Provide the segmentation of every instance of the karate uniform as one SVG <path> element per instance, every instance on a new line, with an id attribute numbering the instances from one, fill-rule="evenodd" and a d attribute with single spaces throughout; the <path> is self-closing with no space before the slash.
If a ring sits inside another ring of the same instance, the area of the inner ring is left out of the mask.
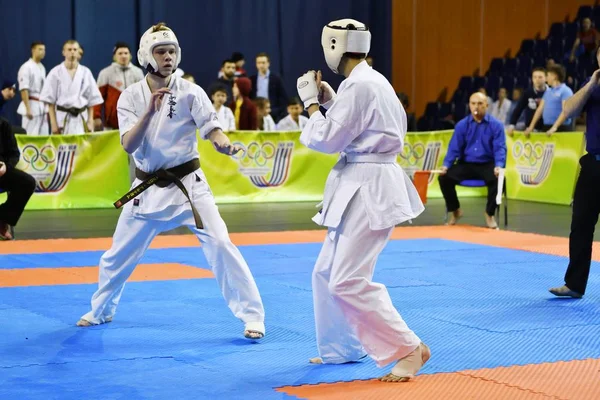
<path id="1" fill-rule="evenodd" d="M 322 209 L 313 219 L 317 224 L 328 227 L 328 233 L 313 272 L 312 279 L 318 350 L 324 363 L 341 363 L 358 360 L 367 353 L 381 367 L 406 356 L 418 347 L 420 340 L 408 327 L 394 307 L 384 285 L 372 282 L 376 260 L 387 243 L 395 225 L 416 218 L 425 209 L 416 190 L 406 174 L 396 162 L 397 155 L 402 151 L 407 119 L 392 87 L 384 77 L 362 61 L 341 84 L 337 96 L 324 117 L 320 112 L 313 113 L 301 134 L 300 141 L 308 147 L 323 153 L 343 153 L 327 178 Z"/>
<path id="2" fill-rule="evenodd" d="M 43 63 L 37 63 L 32 59 L 30 59 L 19 68 L 18 74 L 19 90 L 28 90 L 30 110 L 33 117 L 32 119 L 27 118 L 27 114 L 25 104 L 22 100 L 16 112 L 22 116 L 22 126 L 29 135 L 37 136 L 49 134 L 49 126 L 47 118 L 47 105 L 40 100 L 41 93 L 46 77 L 46 71 Z"/>
<path id="3" fill-rule="evenodd" d="M 293 120 L 289 114 L 277 123 L 276 128 L 279 131 L 301 131 L 306 125 L 309 119 L 302 115 L 299 116 L 299 123 Z"/>
<path id="4" fill-rule="evenodd" d="M 112 247 L 100 259 L 99 286 L 91 301 L 92 310 L 81 318 L 96 325 L 114 315 L 126 281 L 131 274 L 155 236 L 162 232 L 186 225 L 202 243 L 202 249 L 213 272 L 227 304 L 235 316 L 246 323 L 264 321 L 264 311 L 259 292 L 249 268 L 240 252 L 230 240 L 226 226 L 218 211 L 214 198 L 202 170 L 199 168 L 181 179 L 203 221 L 204 229 L 196 228 L 190 204 L 180 189 L 173 184 L 163 188 L 154 185 L 124 206 L 114 234 Z M 160 110 L 152 119 L 140 146 L 133 154 L 136 166 L 143 171 L 150 173 L 162 168 L 167 169 L 180 165 L 199 157 L 196 132 L 197 127 L 202 138 L 216 128 L 221 128 L 214 108 L 202 88 L 172 74 L 169 86 L 172 93 L 164 96 Z M 149 86 L 145 79 L 132 85 L 121 94 L 117 107 L 121 137 L 132 128 L 146 111 L 151 97 Z M 136 179 L 132 187 L 139 185 L 141 181 Z"/>
<path id="5" fill-rule="evenodd" d="M 217 112 L 218 119 L 223 127 L 223 132 L 230 132 L 236 130 L 235 119 L 234 115 L 231 109 L 223 104 Z"/>
<path id="6" fill-rule="evenodd" d="M 267 115 L 263 117 L 263 127 L 262 131 L 268 132 L 275 131 L 277 130 L 276 125 L 271 115 Z"/>
<path id="7" fill-rule="evenodd" d="M 45 82 L 40 98 L 40 100 L 46 103 L 55 105 L 57 122 L 58 127 L 62 129 L 62 134 L 82 134 L 86 132 L 86 125 L 88 118 L 88 113 L 87 108 L 95 106 L 103 103 L 103 99 L 90 70 L 86 67 L 79 64 L 72 79 L 64 63 L 61 63 L 50 71 Z M 78 115 L 74 116 L 69 113 L 58 110 L 58 106 L 69 108 L 73 107 L 82 109 Z"/>

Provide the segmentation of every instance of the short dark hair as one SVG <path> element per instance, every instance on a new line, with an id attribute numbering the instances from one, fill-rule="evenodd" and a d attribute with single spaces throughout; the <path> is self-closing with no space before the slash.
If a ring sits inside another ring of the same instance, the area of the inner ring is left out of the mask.
<path id="1" fill-rule="evenodd" d="M 232 63 L 236 63 L 231 59 L 225 59 L 222 63 L 222 67 L 226 65 L 224 64 Z"/>
<path id="2" fill-rule="evenodd" d="M 215 84 L 211 86 L 209 90 L 209 93 L 211 97 L 218 92 L 222 92 L 226 94 L 227 94 L 227 89 L 225 85 L 221 84 Z"/>
<path id="3" fill-rule="evenodd" d="M 45 44 L 43 42 L 39 41 L 35 41 L 31 43 L 31 45 L 30 49 L 33 50 L 35 47 L 40 46 L 44 46 Z"/>
<path id="4" fill-rule="evenodd" d="M 131 50 L 128 44 L 120 41 L 116 43 L 113 48 L 113 54 L 115 54 L 118 49 L 123 48 L 127 48 L 131 53 Z"/>
<path id="5" fill-rule="evenodd" d="M 556 75 L 559 82 L 564 82 L 566 77 L 566 73 L 565 68 L 561 65 L 559 63 L 548 68 L 547 72 L 550 73 L 550 72 L 555 74 Z"/>
<path id="6" fill-rule="evenodd" d="M 292 106 L 297 105 L 303 106 L 303 104 L 299 98 L 297 97 L 291 97 L 288 102 L 288 106 Z"/>
<path id="7" fill-rule="evenodd" d="M 360 60 L 362 59 L 366 59 L 367 54 L 365 53 L 351 53 L 347 52 L 343 54 L 343 56 L 352 59 L 356 59 Z"/>
<path id="8" fill-rule="evenodd" d="M 535 67 L 534 69 L 533 67 L 532 74 L 535 72 L 541 72 L 545 74 L 546 73 L 546 69 L 543 67 Z"/>
<path id="9" fill-rule="evenodd" d="M 245 59 L 244 55 L 240 52 L 234 52 L 231 57 L 232 62 L 237 63 L 237 61 L 240 61 Z"/>
<path id="10" fill-rule="evenodd" d="M 270 58 L 269 55 L 265 52 L 261 52 L 256 55 L 256 58 L 262 57 L 266 57 L 269 62 L 270 62 Z"/>

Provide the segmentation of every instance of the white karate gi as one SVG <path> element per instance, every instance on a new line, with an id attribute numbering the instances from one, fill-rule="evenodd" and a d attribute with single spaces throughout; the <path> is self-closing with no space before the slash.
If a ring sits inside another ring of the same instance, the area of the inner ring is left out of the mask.
<path id="1" fill-rule="evenodd" d="M 275 131 L 277 130 L 276 125 L 271 115 L 267 115 L 263 117 L 263 127 L 262 131 L 268 132 Z"/>
<path id="2" fill-rule="evenodd" d="M 299 116 L 299 123 L 296 123 L 289 114 L 277 123 L 276 128 L 279 131 L 301 131 L 306 125 L 309 119 L 302 115 Z"/>
<path id="3" fill-rule="evenodd" d="M 384 77 L 364 61 L 357 65 L 346 80 L 340 85 L 337 96 L 324 117 L 320 112 L 314 112 L 301 134 L 300 141 L 310 148 L 325 153 L 344 153 L 327 178 L 322 209 L 313 219 L 317 224 L 328 227 L 328 233 L 314 269 L 312 279 L 316 326 L 319 355 L 325 363 L 341 363 L 358 360 L 367 353 L 381 367 L 406 356 L 420 344 L 420 340 L 408 327 L 394 307 L 384 285 L 372 282 L 376 259 L 387 243 L 395 225 L 414 218 L 423 211 L 424 207 L 413 184 L 395 160 L 402 149 L 407 127 L 406 114 L 400 104 L 392 87 Z"/>
<path id="4" fill-rule="evenodd" d="M 29 135 L 37 136 L 49 134 L 49 126 L 47 116 L 47 108 L 46 104 L 39 100 L 46 77 L 46 71 L 43 63 L 37 63 L 32 59 L 30 59 L 20 67 L 18 73 L 19 91 L 24 90 L 28 90 L 30 108 L 33 118 L 29 119 L 26 115 L 27 114 L 25 105 L 22 100 L 16 112 L 22 116 L 22 126 Z"/>
<path id="5" fill-rule="evenodd" d="M 72 79 L 64 63 L 61 63 L 50 71 L 45 82 L 40 98 L 41 101 L 50 104 L 55 104 L 56 108 L 56 114 L 58 127 L 62 129 L 62 134 L 84 134 L 86 130 L 85 124 L 87 123 L 88 115 L 87 108 L 95 106 L 103 103 L 103 99 L 90 70 L 86 67 L 80 64 L 77 69 Z M 58 105 L 68 108 L 74 107 L 79 108 L 86 108 L 76 117 L 63 111 L 58 110 Z"/>
<path id="6" fill-rule="evenodd" d="M 235 118 L 233 113 L 231 109 L 225 105 L 222 105 L 217 113 L 219 121 L 223 127 L 224 132 L 236 131 Z"/>
<path id="7" fill-rule="evenodd" d="M 152 186 L 123 207 L 113 238 L 112 247 L 100 258 L 99 287 L 91 299 L 92 310 L 81 318 L 95 324 L 105 322 L 106 318 L 114 315 L 126 281 L 156 235 L 183 225 L 187 226 L 203 244 L 202 249 L 213 272 L 224 297 L 233 314 L 245 323 L 264 322 L 264 311 L 259 292 L 249 268 L 240 252 L 230 240 L 226 226 L 219 213 L 213 196 L 202 170 L 199 169 L 181 179 L 203 221 L 204 229 L 200 230 L 196 228 L 190 204 L 180 189 L 173 184 L 163 188 Z M 199 157 L 196 132 L 198 127 L 202 138 L 216 128 L 221 128 L 214 109 L 203 89 L 187 80 L 172 75 L 169 87 L 173 93 L 163 98 L 161 109 L 152 119 L 141 145 L 133 154 L 137 168 L 147 172 L 153 172 L 162 168 L 168 169 Z M 151 95 L 146 79 L 132 85 L 121 94 L 117 107 L 121 137 L 132 128 L 146 111 Z M 136 179 L 132 187 L 139 185 L 141 181 Z"/>

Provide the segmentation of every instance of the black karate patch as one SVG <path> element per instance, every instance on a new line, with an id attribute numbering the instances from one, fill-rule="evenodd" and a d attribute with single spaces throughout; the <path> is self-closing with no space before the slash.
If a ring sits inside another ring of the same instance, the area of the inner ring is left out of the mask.
<path id="1" fill-rule="evenodd" d="M 168 104 L 170 108 L 169 109 L 168 117 L 172 119 L 176 114 L 175 111 L 175 105 L 177 104 L 175 100 L 175 96 L 174 95 L 170 95 L 169 99 Z"/>
<path id="2" fill-rule="evenodd" d="M 196 176 L 196 182 L 201 182 L 202 181 L 200 177 L 198 175 L 194 175 Z"/>
<path id="3" fill-rule="evenodd" d="M 134 199 L 133 204 L 135 206 L 139 206 L 139 199 Z"/>

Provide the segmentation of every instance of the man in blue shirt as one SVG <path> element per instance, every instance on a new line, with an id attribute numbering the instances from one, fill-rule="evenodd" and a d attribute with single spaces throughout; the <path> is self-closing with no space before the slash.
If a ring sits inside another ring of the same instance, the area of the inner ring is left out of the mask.
<path id="1" fill-rule="evenodd" d="M 533 118 L 525 132 L 526 137 L 534 130 L 540 118 L 542 118 L 543 122 L 542 130 L 550 134 L 557 132 L 571 131 L 572 127 L 572 119 L 568 117 L 564 111 L 564 105 L 567 99 L 573 96 L 572 90 L 564 83 L 566 76 L 565 68 L 560 65 L 553 65 L 547 69 L 547 82 L 550 87 L 545 91 L 539 106 Z"/>
<path id="2" fill-rule="evenodd" d="M 567 116 L 573 117 L 579 114 L 582 110 L 586 112 L 586 146 L 587 154 L 580 158 L 581 170 L 577 181 L 574 196 L 571 229 L 569 240 L 569 264 L 564 278 L 565 285 L 549 289 L 553 295 L 577 298 L 581 298 L 585 293 L 590 270 L 594 233 L 600 212 L 600 70 L 596 70 L 584 86 L 573 96 L 566 101 L 564 109 Z M 600 48 L 595 55 L 600 63 Z"/>
<path id="3" fill-rule="evenodd" d="M 484 180 L 488 189 L 488 195 L 485 215 L 486 219 L 486 225 L 490 228 L 496 228 L 497 226 L 494 216 L 496 208 L 496 199 L 499 170 L 505 166 L 506 158 L 506 141 L 503 123 L 486 113 L 488 105 L 486 96 L 481 93 L 475 93 L 470 98 L 469 105 L 471 114 L 457 123 L 439 177 L 439 184 L 446 203 L 447 211 L 451 213 L 449 224 L 453 226 L 462 215 L 456 191 L 456 185 L 462 181 L 471 179 Z"/>

